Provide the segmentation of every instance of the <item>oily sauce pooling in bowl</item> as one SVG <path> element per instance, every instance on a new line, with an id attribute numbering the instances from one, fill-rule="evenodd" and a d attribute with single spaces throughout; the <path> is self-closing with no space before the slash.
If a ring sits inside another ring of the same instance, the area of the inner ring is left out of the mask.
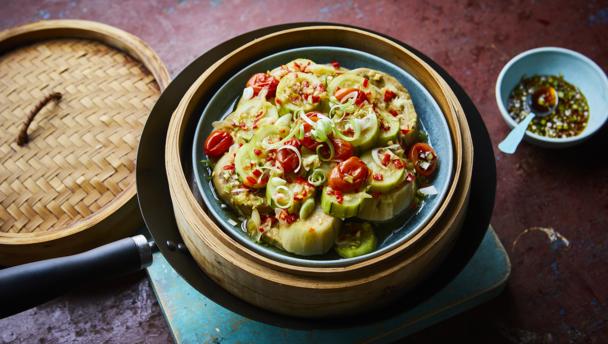
<path id="1" fill-rule="evenodd" d="M 508 111 L 510 116 L 518 122 L 522 121 L 530 111 L 543 112 L 556 101 L 555 94 L 547 91 L 551 89 L 556 90 L 557 100 L 557 107 L 547 116 L 534 118 L 527 129 L 533 133 L 551 138 L 562 138 L 576 136 L 582 133 L 589 121 L 589 107 L 586 99 L 582 92 L 575 86 L 566 81 L 563 76 L 543 75 L 535 75 L 528 78 L 524 77 L 511 93 L 508 102 Z M 532 110 L 528 104 L 531 96 Z"/>

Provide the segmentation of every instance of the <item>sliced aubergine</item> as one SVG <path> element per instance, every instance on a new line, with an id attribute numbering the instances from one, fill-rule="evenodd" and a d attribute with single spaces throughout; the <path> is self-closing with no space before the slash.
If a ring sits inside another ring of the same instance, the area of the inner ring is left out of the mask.
<path id="1" fill-rule="evenodd" d="M 417 130 L 417 116 L 414 105 L 412 101 L 411 96 L 405 87 L 395 78 L 385 73 L 375 70 L 367 68 L 357 68 L 350 72 L 363 78 L 367 78 L 374 87 L 379 90 L 378 97 L 374 97 L 374 104 L 377 108 L 392 114 L 399 120 L 399 135 L 408 133 L 408 132 Z"/>
<path id="2" fill-rule="evenodd" d="M 226 127 L 235 133 L 237 143 L 242 143 L 250 141 L 254 134 L 257 128 L 267 125 L 273 125 L 279 118 L 278 112 L 275 106 L 264 99 L 257 97 L 249 100 L 242 101 L 237 108 L 222 121 L 220 126 L 216 128 L 219 129 Z"/>
<path id="3" fill-rule="evenodd" d="M 304 256 L 319 255 L 327 253 L 333 245 L 337 236 L 338 231 L 341 225 L 341 220 L 326 214 L 318 205 L 306 219 L 299 219 L 291 224 L 282 223 L 275 226 L 264 234 L 266 241 L 288 252 Z"/>
<path id="4" fill-rule="evenodd" d="M 247 188 L 243 185 L 235 171 L 234 165 L 235 156 L 235 152 L 228 152 L 217 161 L 212 173 L 212 181 L 217 195 L 221 200 L 230 205 L 243 215 L 249 215 L 254 207 L 265 210 L 269 209 L 263 196 L 252 190 Z"/>
<path id="5" fill-rule="evenodd" d="M 415 182 L 405 182 L 403 185 L 394 191 L 386 193 L 377 194 L 373 197 L 364 199 L 360 207 L 357 217 L 364 220 L 378 222 L 388 221 L 400 214 L 409 207 L 414 198 L 416 190 Z"/>

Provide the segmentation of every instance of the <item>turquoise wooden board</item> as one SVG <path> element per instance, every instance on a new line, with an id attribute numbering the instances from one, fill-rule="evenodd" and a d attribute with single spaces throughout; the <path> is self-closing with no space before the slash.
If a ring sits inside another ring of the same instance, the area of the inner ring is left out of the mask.
<path id="1" fill-rule="evenodd" d="M 252 343 L 289 342 L 290 344 L 318 342 L 345 343 L 362 342 L 381 343 L 392 342 L 478 305 L 498 295 L 503 288 L 509 276 L 511 266 L 507 255 L 495 232 L 489 228 L 478 250 L 460 274 L 430 299 L 403 313 L 380 322 L 353 328 L 309 331 L 288 329 L 257 322 L 234 313 L 210 300 L 193 288 L 175 272 L 161 254 L 155 254 L 153 265 L 147 269 L 154 290 L 176 342 L 181 343 Z"/>

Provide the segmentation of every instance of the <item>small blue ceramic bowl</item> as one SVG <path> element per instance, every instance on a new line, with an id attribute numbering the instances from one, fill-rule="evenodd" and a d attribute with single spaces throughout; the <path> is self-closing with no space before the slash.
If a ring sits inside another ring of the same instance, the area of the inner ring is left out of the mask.
<path id="1" fill-rule="evenodd" d="M 236 73 L 220 88 L 206 105 L 198 122 L 195 134 L 192 160 L 196 183 L 207 208 L 219 225 L 243 245 L 274 260 L 294 265 L 318 267 L 334 267 L 350 265 L 382 254 L 401 244 L 409 239 L 425 226 L 441 205 L 447 193 L 453 174 L 453 149 L 450 131 L 446 120 L 439 106 L 430 93 L 411 75 L 388 61 L 364 52 L 345 48 L 322 46 L 315 46 L 287 50 L 263 58 Z M 199 161 L 206 158 L 202 148 L 206 138 L 213 129 L 212 123 L 226 116 L 232 109 L 236 100 L 242 93 L 244 86 L 252 74 L 269 70 L 297 58 L 307 58 L 319 63 L 327 63 L 338 60 L 342 66 L 351 69 L 362 67 L 367 67 L 385 72 L 395 77 L 409 90 L 423 130 L 429 134 L 429 142 L 439 155 L 439 164 L 433 184 L 439 193 L 428 198 L 418 210 L 416 214 L 404 214 L 389 222 L 375 228 L 382 232 L 377 249 L 371 253 L 354 258 L 342 259 L 334 253 L 318 256 L 305 257 L 293 255 L 275 248 L 255 243 L 238 225 L 239 220 L 236 214 L 220 201 L 215 194 L 210 178 L 210 170 Z"/>
<path id="2" fill-rule="evenodd" d="M 585 140 L 601 128 L 608 118 L 608 79 L 600 67 L 590 59 L 580 53 L 567 49 L 555 47 L 542 47 L 523 52 L 511 59 L 503 68 L 498 77 L 496 85 L 496 98 L 499 109 L 504 119 L 511 128 L 518 123 L 509 116 L 507 109 L 508 98 L 511 92 L 520 81 L 523 76 L 542 75 L 563 75 L 566 80 L 580 89 L 587 99 L 590 111 L 589 121 L 587 126 L 582 133 L 576 136 L 565 138 L 549 138 L 527 131 L 524 138 L 528 142 L 544 147 L 557 148 L 572 146 Z"/>

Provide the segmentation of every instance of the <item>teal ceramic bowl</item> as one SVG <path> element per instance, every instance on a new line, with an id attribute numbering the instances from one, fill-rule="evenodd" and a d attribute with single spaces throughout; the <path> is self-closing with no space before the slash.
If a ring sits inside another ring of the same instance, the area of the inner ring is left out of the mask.
<path id="1" fill-rule="evenodd" d="M 542 47 L 523 52 L 510 60 L 503 68 L 498 77 L 496 85 L 496 101 L 503 118 L 512 129 L 518 123 L 509 116 L 507 109 L 508 98 L 511 92 L 520 81 L 523 76 L 542 75 L 563 75 L 566 80 L 580 89 L 587 99 L 590 111 L 589 121 L 582 133 L 576 136 L 565 138 L 549 138 L 527 131 L 524 138 L 528 142 L 544 147 L 557 148 L 572 146 L 583 141 L 599 130 L 605 123 L 608 118 L 608 79 L 600 67 L 590 59 L 580 53 L 567 49 L 555 47 Z"/>
<path id="2" fill-rule="evenodd" d="M 439 106 L 429 92 L 411 75 L 388 61 L 363 52 L 344 48 L 321 46 L 313 46 L 288 50 L 265 57 L 237 72 L 219 89 L 204 107 L 196 129 L 192 159 L 197 187 L 201 194 L 206 208 L 220 227 L 245 246 L 268 257 L 281 262 L 294 265 L 316 267 L 336 267 L 350 265 L 380 255 L 405 242 L 423 228 L 438 209 L 446 195 L 453 175 L 453 153 L 452 140 L 447 122 Z M 433 184 L 439 193 L 426 199 L 415 214 L 404 214 L 387 223 L 375 227 L 379 238 L 378 249 L 368 254 L 353 258 L 343 259 L 333 252 L 320 256 L 312 256 L 306 257 L 293 255 L 278 249 L 255 243 L 240 227 L 241 218 L 216 197 L 211 181 L 211 170 L 199 161 L 207 158 L 202 149 L 205 139 L 213 129 L 212 122 L 219 120 L 231 112 L 247 81 L 252 74 L 266 71 L 296 58 L 307 58 L 319 63 L 328 63 L 332 61 L 339 61 L 341 65 L 347 68 L 368 67 L 385 72 L 397 78 L 410 92 L 422 127 L 429 135 L 429 141 L 440 157 L 436 176 Z"/>

